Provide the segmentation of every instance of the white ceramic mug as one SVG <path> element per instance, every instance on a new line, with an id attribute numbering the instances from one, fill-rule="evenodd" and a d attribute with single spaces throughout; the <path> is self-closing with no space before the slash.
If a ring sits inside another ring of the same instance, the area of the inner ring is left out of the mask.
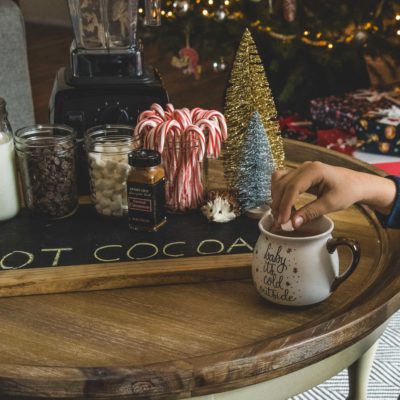
<path id="1" fill-rule="evenodd" d="M 346 238 L 332 238 L 331 233 L 334 227 L 333 221 L 325 215 L 307 224 L 298 230 L 299 237 L 291 237 L 269 232 L 273 225 L 273 218 L 271 214 L 267 214 L 258 222 L 261 233 L 254 249 L 252 267 L 252 275 L 255 286 L 260 295 L 270 301 L 281 305 L 292 306 L 305 306 L 315 304 L 324 300 L 343 282 L 353 273 L 360 259 L 360 248 L 356 241 Z M 341 245 L 349 247 L 352 253 L 352 262 L 343 274 L 339 275 L 339 258 L 335 248 Z"/>

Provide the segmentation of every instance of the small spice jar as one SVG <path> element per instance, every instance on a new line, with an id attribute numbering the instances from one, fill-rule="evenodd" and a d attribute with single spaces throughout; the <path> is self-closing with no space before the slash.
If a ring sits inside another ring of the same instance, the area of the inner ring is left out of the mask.
<path id="1" fill-rule="evenodd" d="M 111 125 L 97 126 L 85 131 L 84 144 L 87 152 L 89 164 L 89 170 L 91 189 L 91 199 L 98 213 L 105 216 L 121 217 L 128 212 L 127 202 L 126 180 L 130 170 L 128 160 L 128 156 L 131 151 L 140 147 L 140 141 L 133 139 L 133 126 L 112 124 Z"/>
<path id="2" fill-rule="evenodd" d="M 161 157 L 160 153 L 154 150 L 143 150 L 132 151 L 129 155 L 129 162 L 131 169 L 127 181 L 129 228 L 133 230 L 154 231 L 158 230 L 166 222 L 165 203 L 165 175 L 163 167 L 161 165 Z"/>
<path id="3" fill-rule="evenodd" d="M 19 168 L 22 180 L 25 203 L 27 208 L 35 215 L 50 218 L 63 218 L 74 213 L 78 206 L 78 197 L 76 185 L 75 146 L 76 132 L 71 128 L 64 125 L 37 125 L 19 129 L 15 134 L 14 139 Z"/>

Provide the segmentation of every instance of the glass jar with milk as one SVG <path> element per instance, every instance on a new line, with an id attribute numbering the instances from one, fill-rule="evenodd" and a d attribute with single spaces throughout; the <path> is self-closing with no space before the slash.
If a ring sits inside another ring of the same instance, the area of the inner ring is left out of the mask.
<path id="1" fill-rule="evenodd" d="M 8 117 L 6 109 L 6 103 L 4 99 L 0 97 L 0 221 L 7 220 L 16 216 L 19 210 L 19 202 L 17 178 L 16 170 L 14 144 L 10 125 L 8 121 Z"/>

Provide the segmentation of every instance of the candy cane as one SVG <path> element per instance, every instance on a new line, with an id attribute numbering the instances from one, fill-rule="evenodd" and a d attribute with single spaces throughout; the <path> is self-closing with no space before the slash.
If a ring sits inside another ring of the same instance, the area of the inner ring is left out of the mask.
<path id="1" fill-rule="evenodd" d="M 137 124 L 133 136 L 142 142 L 144 148 L 157 149 L 161 153 L 167 181 L 166 188 L 167 206 L 179 211 L 197 207 L 203 199 L 204 191 L 202 180 L 202 164 L 205 157 L 217 158 L 220 154 L 222 143 L 227 137 L 227 131 L 225 119 L 221 113 L 217 111 L 195 108 L 191 110 L 184 108 L 178 110 L 171 104 L 167 104 L 165 111 L 159 104 L 152 104 L 149 110 L 143 112 L 139 115 Z"/>
<path id="2" fill-rule="evenodd" d="M 162 119 L 166 120 L 166 118 L 165 113 L 163 109 L 159 104 L 155 103 L 153 103 L 150 108 L 151 110 L 156 112 Z"/>
<path id="3" fill-rule="evenodd" d="M 227 138 L 228 132 L 227 134 L 227 130 L 226 119 L 220 112 L 213 110 L 209 111 L 206 111 L 203 118 L 208 119 L 215 120 L 219 125 L 220 130 L 222 135 L 222 139 L 224 142 Z"/>
<path id="4" fill-rule="evenodd" d="M 200 119 L 196 124 L 199 128 L 203 129 L 204 126 L 207 129 L 208 137 L 207 156 L 213 158 L 217 158 L 220 153 L 221 149 L 222 141 L 222 136 L 220 131 L 216 128 L 215 123 L 209 120 L 205 119 Z"/>

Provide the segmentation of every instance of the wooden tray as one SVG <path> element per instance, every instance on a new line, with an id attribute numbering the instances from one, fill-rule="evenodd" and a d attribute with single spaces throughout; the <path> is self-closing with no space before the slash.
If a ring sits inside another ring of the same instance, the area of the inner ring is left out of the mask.
<path id="1" fill-rule="evenodd" d="M 348 210 L 332 215 L 336 225 L 335 233 L 358 237 L 362 248 L 361 263 L 353 275 L 327 300 L 306 310 L 289 310 L 277 307 L 263 300 L 256 292 L 248 279 L 142 287 L 88 292 L 0 298 L 0 392 L 4 398 L 11 396 L 42 398 L 172 399 L 185 398 L 238 388 L 290 373 L 332 355 L 365 337 L 389 318 L 400 307 L 399 231 L 384 231 L 368 209 L 353 207 Z M 286 147 L 288 159 L 296 163 L 311 159 L 318 159 L 376 173 L 373 168 L 339 154 L 288 141 Z M 248 265 L 250 254 L 239 255 L 244 265 Z M 212 263 L 232 256 L 213 256 Z M 177 267 L 186 268 L 183 262 Z"/>

